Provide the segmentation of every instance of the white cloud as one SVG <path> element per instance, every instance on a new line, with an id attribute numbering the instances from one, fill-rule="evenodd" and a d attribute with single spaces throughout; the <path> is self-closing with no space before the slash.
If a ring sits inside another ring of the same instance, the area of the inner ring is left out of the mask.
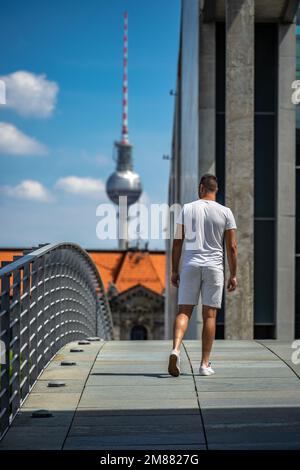
<path id="1" fill-rule="evenodd" d="M 100 179 L 96 179 L 87 177 L 68 176 L 59 179 L 56 183 L 56 187 L 68 193 L 76 195 L 80 195 L 96 197 L 102 196 L 105 190 L 105 186 L 104 182 Z"/>
<path id="2" fill-rule="evenodd" d="M 0 122 L 0 153 L 4 154 L 21 155 L 39 155 L 47 153 L 46 147 L 35 139 L 25 134 L 10 123 Z"/>
<path id="3" fill-rule="evenodd" d="M 46 76 L 44 74 L 38 75 L 25 71 L 18 71 L 8 75 L 0 77 L 5 82 L 6 88 L 6 106 L 13 109 L 23 116 L 40 117 L 45 118 L 51 116 L 55 108 L 57 95 L 59 88 L 56 82 L 47 80 Z"/>
<path id="4" fill-rule="evenodd" d="M 1 187 L 0 190 L 2 193 L 10 197 L 18 199 L 32 200 L 33 201 L 49 202 L 53 200 L 53 198 L 49 191 L 43 186 L 40 182 L 32 180 L 25 180 L 15 186 L 6 185 Z"/>

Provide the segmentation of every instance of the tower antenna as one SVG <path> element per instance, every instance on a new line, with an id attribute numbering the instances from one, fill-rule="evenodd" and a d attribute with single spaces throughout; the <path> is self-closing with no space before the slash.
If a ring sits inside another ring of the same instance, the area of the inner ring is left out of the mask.
<path id="1" fill-rule="evenodd" d="M 122 130 L 122 136 L 121 141 L 124 145 L 129 143 L 128 132 L 128 13 L 126 10 L 124 13 L 124 23 L 123 46 L 123 95 Z"/>
<path id="2" fill-rule="evenodd" d="M 133 169 L 132 151 L 133 147 L 128 138 L 128 47 L 128 14 L 126 10 L 123 15 L 124 21 L 123 48 L 123 65 L 122 118 L 122 129 L 120 141 L 114 141 L 115 149 L 117 154 L 116 163 L 116 169 L 109 177 L 106 183 L 106 192 L 112 202 L 118 205 L 119 248 L 123 250 L 128 246 L 128 224 L 129 220 L 128 211 L 128 207 L 137 202 L 142 192 L 142 186 L 140 177 Z M 127 205 L 125 203 L 126 199 Z"/>

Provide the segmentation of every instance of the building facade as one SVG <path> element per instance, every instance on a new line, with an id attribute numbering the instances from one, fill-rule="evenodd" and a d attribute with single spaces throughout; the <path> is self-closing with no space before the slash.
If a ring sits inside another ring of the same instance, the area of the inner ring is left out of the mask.
<path id="1" fill-rule="evenodd" d="M 295 248 L 296 255 L 296 288 L 295 311 L 295 324 L 296 338 L 300 338 L 300 105 L 297 105 L 296 112 L 296 250 Z M 296 33 L 297 37 L 296 46 L 296 51 L 297 55 L 296 60 L 296 79 L 300 81 L 300 7 L 298 7 L 297 18 Z"/>
<path id="2" fill-rule="evenodd" d="M 296 78 L 296 17 L 298 1 L 292 0 L 271 1 L 265 0 L 182 0 L 180 42 L 173 133 L 171 170 L 169 189 L 169 202 L 182 204 L 196 199 L 199 180 L 202 174 L 208 172 L 216 174 L 219 182 L 218 202 L 231 207 L 237 221 L 238 257 L 238 289 L 229 295 L 224 291 L 223 306 L 218 315 L 217 338 L 242 339 L 263 338 L 288 340 L 299 336 L 300 283 L 299 244 L 299 202 L 296 206 L 296 189 L 295 166 L 297 174 L 297 201 L 299 201 L 300 169 L 299 150 L 296 165 L 296 108 L 291 99 L 293 82 Z M 166 338 L 171 337 L 173 320 L 176 313 L 177 289 L 171 287 L 167 279 L 166 308 L 165 312 Z M 187 338 L 199 338 L 201 329 L 201 302 L 191 318 Z M 170 268 L 171 239 L 167 247 L 167 273 Z M 300 115 L 297 123 L 300 127 Z"/>
<path id="3" fill-rule="evenodd" d="M 164 340 L 165 269 L 165 252 L 136 249 L 132 248 L 127 250 L 87 250 L 99 270 L 107 293 L 112 313 L 115 340 Z"/>
<path id="4" fill-rule="evenodd" d="M 87 250 L 99 272 L 110 304 L 113 322 L 114 338 L 118 340 L 163 340 L 165 335 L 164 315 L 165 305 L 165 272 L 166 264 L 164 251 L 133 248 L 125 250 Z M 0 248 L 0 268 L 2 262 L 11 262 L 18 257 L 33 250 L 29 248 L 8 248 Z"/>

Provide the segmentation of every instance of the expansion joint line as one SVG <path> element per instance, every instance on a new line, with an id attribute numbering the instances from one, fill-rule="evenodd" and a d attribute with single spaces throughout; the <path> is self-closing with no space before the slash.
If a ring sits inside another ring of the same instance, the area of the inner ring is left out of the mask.
<path id="1" fill-rule="evenodd" d="M 199 412 L 205 441 L 206 450 L 208 450 L 208 443 L 205 426 L 204 421 L 204 419 L 201 407 L 199 395 L 198 391 L 195 377 L 192 364 L 190 358 L 188 354 L 187 349 L 184 342 L 182 342 L 182 344 L 189 362 L 190 367 L 193 379 L 195 392 L 196 394 L 198 405 Z"/>
<path id="2" fill-rule="evenodd" d="M 274 355 L 289 368 L 298 379 L 300 379 L 300 377 L 294 369 L 290 366 L 288 362 L 281 357 L 275 352 L 267 346 L 259 341 L 255 340 L 255 342 L 272 353 Z"/>

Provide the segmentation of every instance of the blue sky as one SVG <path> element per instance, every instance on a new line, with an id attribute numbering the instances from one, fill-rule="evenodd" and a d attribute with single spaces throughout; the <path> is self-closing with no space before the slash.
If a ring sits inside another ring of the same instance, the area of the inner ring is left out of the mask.
<path id="1" fill-rule="evenodd" d="M 36 244 L 66 240 L 76 242 L 87 248 L 106 248 L 116 246 L 116 242 L 98 240 L 96 236 L 96 208 L 99 203 L 107 201 L 104 189 L 105 181 L 115 167 L 112 158 L 113 142 L 120 138 L 121 124 L 123 10 L 128 10 L 129 20 L 129 137 L 134 147 L 133 151 L 135 170 L 140 174 L 145 192 L 144 201 L 158 203 L 167 201 L 169 161 L 162 160 L 162 154 L 170 154 L 174 100 L 169 91 L 175 88 L 179 35 L 180 0 L 75 0 L 29 0 L 25 2 L 12 0 L 1 7 L 0 26 L 0 77 L 6 84 L 7 105 L 0 105 L 0 246 L 31 246 Z M 150 248 L 163 248 L 163 241 L 152 241 Z"/>

